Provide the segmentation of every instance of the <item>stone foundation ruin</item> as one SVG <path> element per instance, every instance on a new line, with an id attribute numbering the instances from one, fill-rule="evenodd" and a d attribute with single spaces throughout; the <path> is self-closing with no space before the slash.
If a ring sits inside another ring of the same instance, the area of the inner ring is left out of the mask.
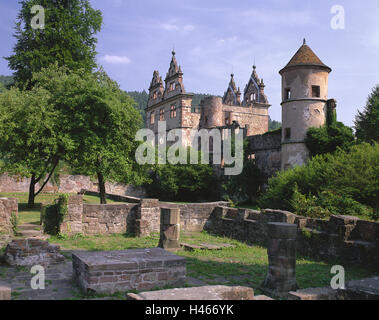
<path id="1" fill-rule="evenodd" d="M 160 248 L 152 248 L 150 249 L 139 249 L 119 251 L 95 252 L 76 252 L 72 254 L 73 263 L 74 277 L 84 292 L 106 293 L 111 294 L 120 291 L 126 291 L 134 289 L 141 291 L 149 290 L 155 287 L 162 287 L 166 285 L 179 286 L 184 285 L 186 277 L 186 259 L 164 250 Z"/>

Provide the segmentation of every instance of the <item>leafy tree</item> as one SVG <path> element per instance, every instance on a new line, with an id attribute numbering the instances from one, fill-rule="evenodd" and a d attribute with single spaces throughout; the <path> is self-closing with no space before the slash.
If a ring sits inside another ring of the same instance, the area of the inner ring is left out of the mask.
<path id="1" fill-rule="evenodd" d="M 372 141 L 379 141 L 379 88 L 378 84 L 372 91 L 368 98 L 365 108 L 363 112 L 358 111 L 358 113 L 355 119 L 356 136 L 359 141 L 371 142 Z"/>
<path id="2" fill-rule="evenodd" d="M 13 55 L 7 57 L 9 67 L 14 71 L 14 79 L 17 86 L 21 89 L 30 90 L 35 84 L 34 75 L 50 65 L 55 64 L 74 70 L 82 69 L 89 72 L 96 66 L 95 58 L 96 54 L 95 47 L 97 40 L 94 36 L 101 28 L 102 20 L 101 12 L 92 8 L 88 0 L 20 0 L 21 8 L 16 22 L 15 33 L 16 42 Z M 45 176 L 49 177 L 42 185 L 46 183 L 51 176 L 61 157 L 67 151 L 62 147 L 67 139 L 59 140 L 51 150 L 45 146 L 46 141 L 41 132 L 33 131 L 32 125 L 22 128 L 24 114 L 20 114 L 18 118 L 12 120 L 17 121 L 20 128 L 12 127 L 19 135 L 15 134 L 26 141 L 31 140 L 26 148 L 20 146 L 24 151 L 24 160 L 20 157 L 20 163 L 14 162 L 22 152 L 8 148 L 4 149 L 9 161 L 5 161 L 10 172 L 31 176 L 29 200 L 29 206 L 34 206 L 34 186 Z M 45 28 L 36 30 L 31 27 L 32 14 L 30 9 L 35 5 L 43 6 L 45 10 Z M 27 121 L 36 121 L 36 128 L 40 127 L 39 120 L 50 126 L 48 117 L 40 119 L 37 115 Z M 12 93 L 19 97 L 17 101 L 21 104 L 25 103 L 22 92 Z M 27 115 L 29 107 L 26 103 L 23 110 Z M 52 125 L 47 130 L 57 133 Z M 25 158 L 31 157 L 30 164 Z M 10 155 L 11 151 L 15 151 L 14 156 Z M 40 94 L 34 91 L 33 96 Z M 44 96 L 48 100 L 52 97 Z M 16 172 L 17 167 L 20 171 Z"/>
<path id="3" fill-rule="evenodd" d="M 10 69 L 15 71 L 14 73 L 16 84 L 22 88 L 26 85 L 29 89 L 33 84 L 31 81 L 34 72 L 39 72 L 42 68 L 57 62 L 59 66 L 65 66 L 72 70 L 83 69 L 90 71 L 96 66 L 95 59 L 96 54 L 95 47 L 97 40 L 94 36 L 100 30 L 102 22 L 102 16 L 100 11 L 92 8 L 88 0 L 20 0 L 21 8 L 17 18 L 15 29 L 15 37 L 17 40 L 13 54 L 7 58 Z M 31 21 L 34 15 L 31 12 L 31 8 L 35 5 L 39 5 L 45 8 L 45 29 L 36 29 L 31 28 Z"/>
<path id="4" fill-rule="evenodd" d="M 135 162 L 135 151 L 138 145 L 135 139 L 135 134 L 142 124 L 142 119 L 138 112 L 133 106 L 133 100 L 124 92 L 101 70 L 92 75 L 84 72 L 80 74 L 71 72 L 67 77 L 57 79 L 54 87 L 63 88 L 55 93 L 55 98 L 63 113 L 62 123 L 73 142 L 74 150 L 66 154 L 65 159 L 74 172 L 91 176 L 96 175 L 98 179 L 101 203 L 106 203 L 105 186 L 105 181 L 114 181 L 127 183 L 142 184 L 145 180 L 144 169 Z M 50 83 L 46 77 L 46 85 L 50 87 Z"/>
<path id="5" fill-rule="evenodd" d="M 40 193 L 53 173 L 63 153 L 67 148 L 68 139 L 65 139 L 64 133 L 58 129 L 58 125 L 60 118 L 59 112 L 55 108 L 52 102 L 50 92 L 43 88 L 38 86 L 28 91 L 22 91 L 17 88 L 13 88 L 0 95 L 0 156 L 3 161 L 1 171 L 5 171 L 11 174 L 24 176 L 31 178 L 29 189 L 29 194 L 28 207 L 34 207 L 34 197 Z M 42 187 L 35 193 L 35 187 L 39 182 Z"/>
<path id="6" fill-rule="evenodd" d="M 353 132 L 351 128 L 346 126 L 340 122 L 335 122 L 327 126 L 323 126 L 319 128 L 310 128 L 307 133 L 305 141 L 306 145 L 310 152 L 310 156 L 312 157 L 319 154 L 333 153 L 339 148 L 346 150 L 352 146 L 354 142 L 354 137 Z"/>

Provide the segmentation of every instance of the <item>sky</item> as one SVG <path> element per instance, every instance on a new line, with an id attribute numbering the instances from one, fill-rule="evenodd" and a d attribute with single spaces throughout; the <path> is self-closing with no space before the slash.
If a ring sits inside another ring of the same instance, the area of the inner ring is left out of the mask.
<path id="1" fill-rule="evenodd" d="M 164 79 L 168 69 L 173 48 L 184 73 L 184 84 L 187 92 L 222 95 L 227 88 L 232 71 L 237 86 L 243 90 L 251 74 L 254 61 L 259 78 L 263 78 L 266 86 L 265 92 L 271 105 L 269 112 L 272 119 L 281 121 L 281 78 L 278 71 L 285 66 L 301 45 L 304 37 L 312 49 L 325 64 L 333 69 L 329 77 L 329 98 L 337 99 L 337 118 L 351 127 L 358 109 L 362 110 L 372 89 L 379 81 L 379 0 L 318 0 L 188 0 L 184 1 L 164 0 L 91 0 L 92 7 L 103 12 L 103 28 L 98 34 L 97 61 L 113 79 L 117 81 L 122 89 L 128 91 L 148 89 L 154 70 L 158 70 Z M 14 24 L 20 6 L 16 0 L 0 1 L 0 57 L 10 56 L 15 42 L 13 35 Z M 5 59 L 0 58 L 0 75 L 12 75 Z M 331 10 L 334 5 L 342 6 L 344 17 L 344 26 L 336 15 L 343 12 Z M 332 28 L 337 20 L 339 28 Z"/>

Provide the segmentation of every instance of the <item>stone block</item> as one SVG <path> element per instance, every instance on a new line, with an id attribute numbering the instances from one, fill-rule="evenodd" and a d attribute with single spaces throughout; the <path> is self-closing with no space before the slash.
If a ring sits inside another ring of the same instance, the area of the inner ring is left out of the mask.
<path id="1" fill-rule="evenodd" d="M 254 291 L 252 288 L 239 286 L 230 287 L 228 286 L 217 285 L 215 286 L 207 286 L 187 288 L 178 288 L 165 290 L 145 292 L 139 294 L 127 293 L 127 300 L 198 300 L 196 301 L 205 300 L 254 300 Z"/>
<path id="2" fill-rule="evenodd" d="M 288 300 L 337 300 L 337 290 L 333 290 L 332 288 L 328 287 L 322 287 L 318 288 L 311 288 L 303 289 L 295 291 L 292 291 L 288 293 Z"/>
<path id="3" fill-rule="evenodd" d="M 84 292 L 91 292 L 112 294 L 118 291 L 126 291 L 134 289 L 139 290 L 149 290 L 155 287 L 162 287 L 166 285 L 171 285 L 180 286 L 184 284 L 186 276 L 186 259 L 164 250 L 160 248 L 154 248 L 150 249 L 139 249 L 119 251 L 87 252 L 82 251 L 74 252 L 72 256 L 73 260 L 73 265 L 74 277 Z"/>

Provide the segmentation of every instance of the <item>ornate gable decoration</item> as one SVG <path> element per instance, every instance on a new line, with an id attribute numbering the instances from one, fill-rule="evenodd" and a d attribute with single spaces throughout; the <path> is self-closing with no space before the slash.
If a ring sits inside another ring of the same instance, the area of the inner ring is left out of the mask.
<path id="1" fill-rule="evenodd" d="M 163 84 L 162 77 L 160 76 L 158 71 L 154 71 L 152 80 L 150 85 L 149 90 L 162 86 L 163 86 Z"/>
<path id="2" fill-rule="evenodd" d="M 227 105 L 240 105 L 240 91 L 238 87 L 238 90 L 234 81 L 234 74 L 231 74 L 231 78 L 227 90 L 224 95 L 223 99 L 223 103 Z"/>

